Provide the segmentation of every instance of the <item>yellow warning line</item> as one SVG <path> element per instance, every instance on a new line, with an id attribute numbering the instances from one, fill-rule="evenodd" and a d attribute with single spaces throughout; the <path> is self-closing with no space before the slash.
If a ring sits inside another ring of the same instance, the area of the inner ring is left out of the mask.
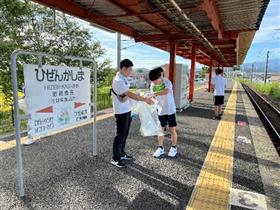
<path id="1" fill-rule="evenodd" d="M 232 92 L 229 98 L 221 121 L 220 122 L 216 131 L 209 150 L 205 160 L 191 197 L 186 210 L 202 210 L 206 209 L 217 210 L 228 210 L 230 206 L 230 192 L 232 181 L 233 154 L 234 146 L 235 118 L 236 111 L 237 89 L 237 83 L 235 82 Z"/>
<path id="2" fill-rule="evenodd" d="M 16 146 L 16 140 L 12 140 L 8 141 L 0 141 L 0 151 L 1 151 L 5 150 L 10 149 Z M 69 127 L 68 128 L 53 132 L 47 136 L 51 136 L 56 134 L 59 133 L 76 128 L 92 123 L 93 123 L 93 120 L 90 120 L 90 121 L 73 126 Z M 99 116 L 96 117 L 96 120 L 99 121 L 113 116 L 113 113 L 106 113 L 108 114 L 103 114 Z M 27 137 L 22 137 L 21 140 L 21 144 L 25 144 L 27 141 Z M 42 138 L 37 138 L 33 140 L 35 141 L 39 140 Z"/>

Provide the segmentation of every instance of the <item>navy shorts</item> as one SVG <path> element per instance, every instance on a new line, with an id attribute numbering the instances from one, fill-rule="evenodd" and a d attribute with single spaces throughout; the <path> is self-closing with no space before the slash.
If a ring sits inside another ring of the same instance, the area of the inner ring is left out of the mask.
<path id="1" fill-rule="evenodd" d="M 219 106 L 224 104 L 224 96 L 215 96 L 214 104 L 215 106 Z"/>
<path id="2" fill-rule="evenodd" d="M 165 115 L 159 116 L 159 119 L 162 127 L 166 127 L 168 125 L 170 127 L 176 127 L 177 125 L 176 119 L 176 115 L 175 113 L 171 115 Z"/>

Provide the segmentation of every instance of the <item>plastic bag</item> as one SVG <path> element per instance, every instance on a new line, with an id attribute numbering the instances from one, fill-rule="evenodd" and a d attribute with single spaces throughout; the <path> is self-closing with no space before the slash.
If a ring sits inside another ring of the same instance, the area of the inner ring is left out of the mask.
<path id="1" fill-rule="evenodd" d="M 163 135 L 163 131 L 159 121 L 158 116 L 157 110 L 161 109 L 157 102 L 152 105 L 148 105 L 147 103 L 139 101 L 135 102 L 134 102 L 134 106 L 133 107 L 135 113 L 135 111 L 137 112 L 141 123 L 140 130 L 142 136 L 155 136 L 159 135 L 159 136 Z"/>

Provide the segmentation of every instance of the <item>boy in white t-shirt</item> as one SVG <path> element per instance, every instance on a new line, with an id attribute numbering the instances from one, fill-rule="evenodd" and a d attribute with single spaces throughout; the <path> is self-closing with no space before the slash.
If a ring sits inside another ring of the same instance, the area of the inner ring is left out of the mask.
<path id="1" fill-rule="evenodd" d="M 214 95 L 215 115 L 213 118 L 213 119 L 218 120 L 220 120 L 222 115 L 222 106 L 224 103 L 224 97 L 226 85 L 226 79 L 221 75 L 222 73 L 222 69 L 220 68 L 215 69 L 216 75 L 213 79 L 211 83 L 212 88 L 212 92 L 214 92 Z"/>
<path id="2" fill-rule="evenodd" d="M 158 114 L 160 122 L 163 129 L 169 128 L 169 130 L 171 133 L 171 137 L 172 145 L 167 156 L 171 157 L 175 157 L 177 153 L 177 137 L 176 128 L 177 124 L 176 119 L 176 108 L 173 93 L 173 89 L 171 81 L 163 77 L 163 69 L 160 67 L 154 69 L 149 72 L 149 78 L 151 81 L 151 88 L 150 86 L 151 91 L 154 95 L 158 102 L 161 107 Z M 163 149 L 164 136 L 158 136 L 158 147 L 153 155 L 156 159 L 165 154 L 164 147 Z"/>

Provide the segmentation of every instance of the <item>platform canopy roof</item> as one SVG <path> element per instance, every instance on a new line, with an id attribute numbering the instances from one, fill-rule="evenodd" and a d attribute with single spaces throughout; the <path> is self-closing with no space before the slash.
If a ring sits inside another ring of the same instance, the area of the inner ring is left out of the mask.
<path id="1" fill-rule="evenodd" d="M 169 52 L 169 41 L 176 40 L 177 45 L 176 54 L 185 58 L 191 58 L 191 50 L 192 46 L 196 46 L 196 61 L 202 64 L 209 65 L 212 57 L 214 65 L 229 66 L 242 64 L 254 37 L 256 30 L 258 30 L 269 1 L 270 0 L 34 0 L 34 1 L 56 9 L 84 20 L 126 35 L 134 38 L 136 42 L 141 42 Z"/>

